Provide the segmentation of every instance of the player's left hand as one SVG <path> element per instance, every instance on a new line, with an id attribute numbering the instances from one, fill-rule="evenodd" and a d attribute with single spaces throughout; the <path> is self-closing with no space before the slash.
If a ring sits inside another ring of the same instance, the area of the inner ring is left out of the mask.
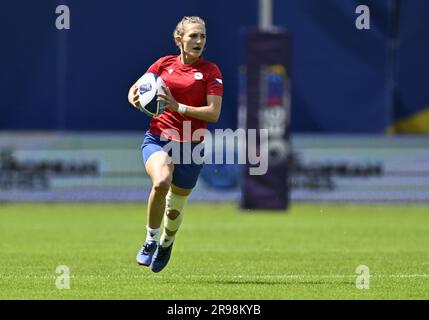
<path id="1" fill-rule="evenodd" d="M 165 94 L 159 93 L 156 95 L 158 96 L 157 101 L 159 102 L 163 102 L 167 105 L 165 107 L 172 110 L 177 111 L 178 109 L 178 103 L 172 95 L 169 89 L 168 88 L 163 86 L 162 88 Z"/>

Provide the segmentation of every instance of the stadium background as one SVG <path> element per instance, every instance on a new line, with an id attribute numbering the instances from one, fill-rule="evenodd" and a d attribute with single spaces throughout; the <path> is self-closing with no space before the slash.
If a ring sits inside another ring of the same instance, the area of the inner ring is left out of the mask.
<path id="1" fill-rule="evenodd" d="M 264 211 L 260 216 L 236 215 L 241 183 L 238 166 L 206 166 L 191 200 L 184 229 L 175 253 L 177 258 L 160 279 L 178 284 L 169 298 L 222 298 L 221 292 L 228 298 L 424 298 L 428 297 L 428 254 L 427 205 L 429 201 L 429 44 L 429 27 L 426 21 L 429 4 L 426 0 L 388 0 L 366 1 L 344 0 L 273 0 L 273 25 L 287 29 L 291 36 L 291 108 L 290 131 L 292 150 L 290 161 L 291 214 L 279 215 Z M 139 237 L 136 230 L 144 221 L 144 207 L 150 184 L 142 166 L 139 148 L 149 119 L 127 104 L 128 88 L 159 56 L 177 53 L 171 34 L 178 20 L 185 15 L 201 15 L 207 22 L 208 42 L 205 57 L 217 63 L 223 72 L 225 91 L 221 120 L 209 128 L 237 128 L 238 118 L 240 64 L 244 63 L 244 34 L 258 26 L 258 1 L 232 1 L 164 0 L 156 2 L 134 0 L 52 1 L 6 1 L 0 2 L 0 35 L 3 43 L 0 53 L 0 214 L 1 253 L 4 258 L 0 266 L 0 298 L 132 298 L 165 299 L 162 288 L 151 296 L 127 280 L 143 279 L 154 285 L 160 278 L 149 278 L 132 264 Z M 365 295 L 350 291 L 354 284 L 354 268 L 363 262 L 380 273 L 374 277 L 382 285 Z M 80 291 L 58 294 L 53 285 L 53 271 L 58 264 L 71 265 L 77 273 L 73 283 Z M 363 3 L 371 9 L 371 30 L 357 30 L 355 8 Z M 62 4 L 70 6 L 71 30 L 57 30 L 55 8 Z M 280 261 L 274 268 L 265 262 L 273 258 L 270 252 L 275 252 Z M 236 251 L 221 251 L 231 245 L 228 239 L 235 239 Z M 376 202 L 387 206 L 353 206 Z M 268 239 L 274 239 L 267 250 L 261 247 Z M 201 244 L 197 240 L 207 236 L 213 241 Z M 103 293 L 92 279 L 96 279 L 104 286 Z M 330 205 L 339 202 L 346 204 L 340 207 Z M 185 248 L 193 248 L 191 257 Z"/>
<path id="2" fill-rule="evenodd" d="M 258 27 L 258 1 L 221 1 L 215 5 L 204 1 L 182 1 L 180 6 L 171 1 L 163 1 L 160 8 L 147 2 L 131 1 L 120 5 L 115 1 L 62 1 L 26 2 L 25 10 L 20 10 L 20 4 L 10 1 L 2 1 L 0 28 L 4 45 L 0 55 L 2 69 L 0 85 L 2 95 L 0 125 L 0 141 L 2 149 L 2 168 L 0 197 L 3 201 L 20 199 L 26 201 L 43 200 L 140 200 L 146 197 L 148 182 L 141 170 L 138 147 L 149 118 L 128 107 L 126 98 L 129 85 L 143 73 L 154 60 L 163 55 L 177 52 L 172 39 L 172 32 L 179 17 L 191 14 L 206 17 L 209 37 L 206 58 L 215 61 L 222 70 L 225 81 L 225 90 L 222 114 L 218 124 L 210 124 L 210 128 L 237 128 L 239 95 L 239 66 L 244 63 L 244 37 L 247 31 Z M 292 181 L 292 199 L 312 200 L 321 199 L 373 199 L 375 190 L 380 200 L 399 199 L 391 193 L 393 187 L 402 200 L 426 200 L 429 186 L 426 137 L 402 139 L 385 133 L 429 133 L 429 89 L 429 69 L 427 40 L 429 28 L 424 22 L 428 3 L 422 0 L 404 1 L 386 0 L 366 3 L 371 9 L 371 30 L 357 30 L 355 8 L 364 1 L 307 1 L 273 1 L 273 25 L 289 29 L 291 36 L 291 93 L 292 101 L 290 128 L 296 158 L 302 162 Z M 239 173 L 236 167 L 207 167 L 198 198 L 224 199 L 224 191 L 217 196 L 216 187 L 229 188 L 228 200 L 239 199 Z M 60 4 L 70 5 L 71 30 L 56 30 L 55 25 L 55 7 Z M 94 164 L 92 172 L 81 172 L 72 165 L 88 162 Z M 331 152 L 333 134 L 340 140 L 335 145 L 339 152 Z M 355 143 L 351 144 L 337 135 L 348 135 Z M 71 173 L 61 168 L 61 164 L 76 171 Z M 346 166 L 342 175 L 337 172 L 340 166 Z M 317 139 L 304 136 L 317 133 Z M 404 148 L 411 150 L 404 159 Z M 364 172 L 368 166 L 378 170 Z M 333 166 L 330 173 L 325 170 L 328 165 Z M 378 153 L 373 153 L 375 140 Z M 309 170 L 312 163 L 318 168 Z"/>
<path id="3" fill-rule="evenodd" d="M 148 118 L 137 116 L 127 108 L 125 97 L 130 83 L 140 76 L 154 60 L 161 56 L 177 52 L 172 39 L 172 32 L 179 17 L 191 14 L 206 16 L 209 37 L 206 58 L 217 62 L 224 75 L 226 86 L 223 111 L 217 128 L 236 128 L 237 122 L 238 65 L 243 62 L 243 35 L 247 29 L 258 26 L 258 1 L 220 1 L 215 5 L 207 1 L 186 0 L 179 2 L 165 0 L 156 4 L 144 1 L 130 0 L 123 4 L 113 1 L 46 1 L 40 2 L 26 1 L 24 9 L 14 1 L 2 1 L 0 9 L 2 16 L 0 24 L 3 46 L 1 53 L 2 74 L 1 78 L 2 106 L 1 129 L 6 130 L 22 129 L 89 131 L 139 131 L 147 125 Z M 273 25 L 288 28 L 292 35 L 293 99 L 292 132 L 343 133 L 381 133 L 399 121 L 426 114 L 429 109 L 427 84 L 429 80 L 428 50 L 427 39 L 429 28 L 425 23 L 428 4 L 424 0 L 402 1 L 385 0 L 377 1 L 334 0 L 325 2 L 306 0 L 302 1 L 274 1 Z M 71 30 L 60 31 L 55 28 L 55 7 L 60 4 L 69 4 L 71 12 Z M 355 28 L 355 9 L 360 3 L 369 5 L 371 12 L 371 30 L 360 31 Z M 412 131 L 429 131 L 427 126 L 408 129 Z M 394 6 L 400 2 L 400 10 Z"/>

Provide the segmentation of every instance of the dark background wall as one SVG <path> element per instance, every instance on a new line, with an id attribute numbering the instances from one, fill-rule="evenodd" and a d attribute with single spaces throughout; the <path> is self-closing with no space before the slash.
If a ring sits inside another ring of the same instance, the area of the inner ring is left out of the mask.
<path id="1" fill-rule="evenodd" d="M 0 53 L 0 130 L 16 129 L 59 130 L 75 131 L 84 130 L 133 131 L 146 129 L 149 118 L 128 106 L 127 95 L 129 86 L 160 56 L 177 53 L 172 37 L 172 32 L 177 22 L 185 15 L 200 15 L 206 20 L 208 36 L 205 58 L 218 64 L 224 76 L 225 92 L 221 121 L 210 127 L 235 128 L 237 123 L 238 65 L 243 62 L 243 35 L 246 29 L 256 27 L 258 23 L 258 0 L 242 0 L 234 1 L 162 0 L 156 2 L 139 0 L 95 0 L 89 1 L 67 0 L 19 1 L 5 0 L 0 3 L 0 33 L 2 43 Z M 289 29 L 292 36 L 292 132 L 381 133 L 396 120 L 408 117 L 429 107 L 429 62 L 429 26 L 424 22 L 429 11 L 429 2 L 424 0 L 385 0 L 369 1 L 341 0 L 274 0 L 274 24 Z M 371 11 L 371 29 L 359 31 L 355 27 L 355 7 L 360 4 L 367 4 Z M 71 12 L 71 29 L 59 31 L 55 27 L 55 8 L 62 3 L 68 5 Z"/>

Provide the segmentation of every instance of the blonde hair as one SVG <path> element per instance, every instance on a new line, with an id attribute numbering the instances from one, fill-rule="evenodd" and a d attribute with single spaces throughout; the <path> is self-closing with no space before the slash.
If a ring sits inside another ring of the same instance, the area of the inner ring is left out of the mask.
<path id="1" fill-rule="evenodd" d="M 173 37 L 176 44 L 177 46 L 176 37 L 181 37 L 184 35 L 185 31 L 185 25 L 193 23 L 197 23 L 203 25 L 205 28 L 205 21 L 201 18 L 197 16 L 186 16 L 182 18 L 182 19 L 177 25 L 173 33 Z"/>

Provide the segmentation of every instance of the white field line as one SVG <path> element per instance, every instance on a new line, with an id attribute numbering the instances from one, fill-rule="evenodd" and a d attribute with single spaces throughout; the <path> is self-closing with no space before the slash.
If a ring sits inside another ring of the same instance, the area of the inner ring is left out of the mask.
<path id="1" fill-rule="evenodd" d="M 147 274 L 135 275 L 113 275 L 109 274 L 103 275 L 82 275 L 70 274 L 70 278 L 81 279 L 91 278 L 98 279 L 102 278 L 111 279 L 136 279 L 159 278 L 167 279 L 174 278 L 194 280 L 203 279 L 323 279 L 354 278 L 358 276 L 351 274 L 343 275 L 339 274 L 313 275 L 298 275 L 300 274 L 292 275 L 285 274 L 275 275 L 227 275 L 223 276 L 217 275 L 167 275 L 167 276 Z M 0 275 L 0 279 L 11 280 L 34 279 L 56 279 L 59 275 L 24 275 L 20 276 L 14 275 Z M 374 275 L 370 275 L 371 278 L 429 278 L 429 274 L 376 274 Z"/>

